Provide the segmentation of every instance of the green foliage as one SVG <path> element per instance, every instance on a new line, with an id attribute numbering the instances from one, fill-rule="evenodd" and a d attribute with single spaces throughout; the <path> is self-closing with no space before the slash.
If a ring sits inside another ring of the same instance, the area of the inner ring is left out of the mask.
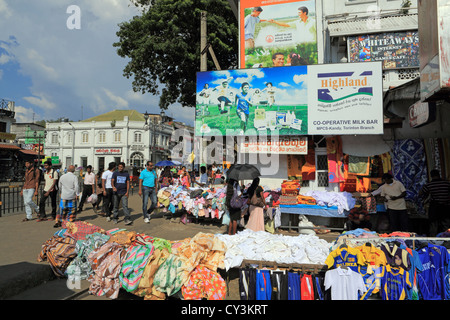
<path id="1" fill-rule="evenodd" d="M 202 11 L 207 11 L 207 39 L 214 51 L 221 69 L 231 69 L 237 67 L 238 37 L 238 25 L 227 0 L 130 0 L 132 4 L 142 9 L 142 14 L 120 24 L 117 34 L 119 41 L 113 44 L 119 56 L 131 59 L 122 72 L 124 76 L 133 79 L 132 85 L 135 92 L 149 93 L 160 96 L 160 109 L 166 109 L 170 104 L 178 102 L 183 106 L 195 107 L 196 75 L 200 66 L 200 20 Z M 214 64 L 208 53 L 208 70 L 215 70 Z"/>

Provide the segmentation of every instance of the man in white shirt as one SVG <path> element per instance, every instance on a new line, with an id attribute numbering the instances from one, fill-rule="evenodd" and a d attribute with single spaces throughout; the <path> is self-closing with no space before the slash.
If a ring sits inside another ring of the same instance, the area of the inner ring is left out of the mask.
<path id="1" fill-rule="evenodd" d="M 95 175 L 92 171 L 92 167 L 93 166 L 89 165 L 86 168 L 86 173 L 85 173 L 83 186 L 82 195 L 78 208 L 78 213 L 82 211 L 83 211 L 83 206 L 86 199 L 94 193 L 96 192 L 95 183 Z M 93 204 L 93 205 L 95 209 L 95 205 Z"/>
<path id="2" fill-rule="evenodd" d="M 116 163 L 114 162 L 110 162 L 108 168 L 102 175 L 103 199 L 103 211 L 106 215 L 107 221 L 111 221 L 111 217 L 113 208 L 113 190 L 111 182 L 112 177 L 114 172 L 116 168 Z"/>
<path id="3" fill-rule="evenodd" d="M 405 199 L 406 195 L 406 190 L 404 186 L 400 181 L 394 180 L 392 174 L 387 173 L 382 176 L 382 178 L 385 184 L 381 186 L 381 196 L 384 197 L 384 201 L 386 202 L 388 211 L 390 224 L 390 228 L 392 232 L 399 231 L 408 231 L 408 217 L 406 203 Z"/>
<path id="4" fill-rule="evenodd" d="M 311 42 L 316 42 L 317 40 L 316 23 L 314 19 L 309 16 L 309 11 L 307 7 L 302 6 L 298 8 L 298 12 L 299 20 L 296 20 L 293 24 L 289 24 L 276 21 L 272 19 L 268 21 L 284 27 L 290 27 L 295 26 L 297 31 L 296 37 L 300 43 Z"/>
<path id="5" fill-rule="evenodd" d="M 52 220 L 56 219 L 57 202 L 57 196 L 58 188 L 57 181 L 58 183 L 59 174 L 52 166 L 51 161 L 46 161 L 44 164 L 45 171 L 44 175 L 44 179 L 45 183 L 44 188 L 41 194 L 39 205 L 39 217 L 38 222 L 47 220 L 45 209 L 45 203 L 48 197 L 52 198 L 51 199 L 52 212 L 51 213 Z"/>
<path id="6" fill-rule="evenodd" d="M 71 165 L 68 169 L 67 173 L 60 178 L 58 187 L 60 191 L 60 209 L 58 214 L 56 217 L 56 222 L 54 226 L 56 228 L 61 227 L 63 218 L 73 222 L 76 218 L 76 210 L 79 193 L 79 187 L 78 178 L 73 174 L 75 171 L 75 166 Z"/>

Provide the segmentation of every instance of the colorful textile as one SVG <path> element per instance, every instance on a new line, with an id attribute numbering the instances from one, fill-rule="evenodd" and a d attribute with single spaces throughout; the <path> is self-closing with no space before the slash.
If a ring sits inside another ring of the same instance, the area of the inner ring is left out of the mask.
<path id="1" fill-rule="evenodd" d="M 370 172 L 370 157 L 362 157 L 349 155 L 348 162 L 349 160 L 348 168 L 348 172 L 352 174 L 360 175 L 365 176 L 369 176 Z"/>
<path id="2" fill-rule="evenodd" d="M 76 240 L 85 240 L 87 235 L 92 234 L 97 232 L 100 233 L 104 233 L 103 229 L 90 223 L 83 221 L 63 221 L 62 224 L 62 228 L 66 228 L 68 233 L 70 234 L 70 236 Z"/>
<path id="3" fill-rule="evenodd" d="M 77 255 L 76 250 L 76 240 L 69 237 L 62 237 L 54 236 L 46 241 L 43 245 L 38 257 L 38 262 L 42 262 L 48 260 L 51 268 L 55 275 L 59 277 L 63 277 L 66 269 L 70 263 Z"/>
<path id="4" fill-rule="evenodd" d="M 93 272 L 88 279 L 90 282 L 89 293 L 98 296 L 105 296 L 111 299 L 117 299 L 121 284 L 119 278 L 119 276 L 126 253 L 123 247 L 114 242 L 107 242 L 97 250 L 92 251 L 88 258 L 88 260 L 91 265 Z"/>
<path id="5" fill-rule="evenodd" d="M 153 253 L 150 257 L 148 262 L 144 270 L 140 281 L 137 289 L 133 293 L 138 296 L 142 297 L 146 300 L 164 300 L 166 296 L 165 293 L 157 290 L 154 285 L 154 277 L 161 264 L 169 257 L 170 253 L 166 248 L 160 250 L 155 247 L 155 249 Z"/>
<path id="6" fill-rule="evenodd" d="M 306 181 L 307 180 L 315 180 L 316 176 L 315 173 L 316 169 L 315 158 L 315 145 L 313 140 L 309 138 L 308 143 L 308 153 L 305 157 L 305 159 L 306 163 L 302 166 L 302 180 Z"/>
<path id="7" fill-rule="evenodd" d="M 329 183 L 335 183 L 344 182 L 343 154 L 342 149 L 342 141 L 340 136 L 336 136 L 326 138 L 327 152 L 328 173 Z"/>
<path id="8" fill-rule="evenodd" d="M 156 273 L 154 277 L 153 283 L 156 290 L 163 292 L 170 296 L 176 293 L 181 289 L 182 285 L 186 282 L 188 278 L 185 272 L 184 263 L 184 259 L 180 257 L 173 254 L 170 254 L 168 258 L 161 264 Z"/>
<path id="9" fill-rule="evenodd" d="M 406 296 L 406 292 L 407 288 L 411 288 L 412 286 L 403 268 L 394 268 L 386 264 L 383 276 L 381 279 L 381 291 L 383 300 L 405 300 Z"/>
<path id="10" fill-rule="evenodd" d="M 394 178 L 399 181 L 405 186 L 407 194 L 405 200 L 411 201 L 416 207 L 417 213 L 425 213 L 422 202 L 419 196 L 419 193 L 422 187 L 426 184 L 428 176 L 427 172 L 426 163 L 425 151 L 422 140 L 418 139 L 408 139 L 404 140 L 395 140 L 393 148 L 393 168 Z"/>
<path id="11" fill-rule="evenodd" d="M 302 166 L 304 165 L 305 161 L 305 157 L 302 155 L 287 155 L 288 178 L 290 180 L 301 180 L 302 176 Z"/>
<path id="12" fill-rule="evenodd" d="M 392 169 L 392 162 L 390 153 L 385 153 L 380 156 L 381 158 L 382 163 L 383 173 L 391 173 Z"/>
<path id="13" fill-rule="evenodd" d="M 127 253 L 121 271 L 119 275 L 119 279 L 123 287 L 126 291 L 130 292 L 134 291 L 138 287 L 140 280 L 145 268 L 148 261 L 154 250 L 153 244 L 148 244 L 146 245 L 131 246 L 126 249 Z"/>
<path id="14" fill-rule="evenodd" d="M 93 272 L 90 264 L 87 259 L 87 258 L 91 252 L 99 248 L 108 241 L 110 237 L 107 235 L 96 232 L 96 233 L 86 235 L 85 240 L 77 242 L 76 247 L 77 255 L 69 265 L 66 271 L 66 276 L 67 274 L 69 280 L 84 280 L 88 278 Z"/>
<path id="15" fill-rule="evenodd" d="M 75 221 L 77 214 L 76 215 L 77 209 L 77 200 L 67 200 L 61 199 L 60 202 L 60 210 L 59 210 L 57 215 L 56 216 L 56 221 L 58 221 L 62 222 L 63 220 L 67 220 L 72 222 Z"/>
<path id="16" fill-rule="evenodd" d="M 224 280 L 218 273 L 211 270 L 203 266 L 198 266 L 190 275 L 189 279 L 182 287 L 182 293 L 185 300 L 199 300 L 205 298 L 209 300 L 224 300 L 226 295 L 226 284 Z"/>

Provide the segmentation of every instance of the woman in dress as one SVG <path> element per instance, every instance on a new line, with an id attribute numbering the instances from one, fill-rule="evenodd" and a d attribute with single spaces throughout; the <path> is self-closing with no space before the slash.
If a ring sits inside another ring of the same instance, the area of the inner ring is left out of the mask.
<path id="1" fill-rule="evenodd" d="M 248 189 L 248 199 L 250 217 L 247 223 L 246 228 L 254 231 L 265 231 L 264 220 L 264 207 L 260 206 L 252 205 L 251 200 L 254 194 L 262 202 L 260 203 L 265 203 L 264 192 L 263 188 L 259 184 L 260 178 L 255 178 L 252 183 L 252 184 Z"/>

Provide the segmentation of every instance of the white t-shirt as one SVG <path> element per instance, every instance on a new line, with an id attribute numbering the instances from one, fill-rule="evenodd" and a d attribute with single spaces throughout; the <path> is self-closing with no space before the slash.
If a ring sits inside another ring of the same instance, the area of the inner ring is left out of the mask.
<path id="1" fill-rule="evenodd" d="M 363 278 L 360 274 L 350 269 L 345 270 L 339 267 L 338 268 L 330 270 L 325 273 L 325 281 L 324 279 L 325 290 L 331 288 L 331 300 L 359 300 L 358 292 L 363 293 L 367 291 Z"/>
<path id="2" fill-rule="evenodd" d="M 381 196 L 386 197 L 387 201 L 387 205 L 388 209 L 397 210 L 407 210 L 405 198 L 396 199 L 396 200 L 389 199 L 393 196 L 398 196 L 406 190 L 404 186 L 400 181 L 394 180 L 392 184 L 390 185 L 389 186 L 386 182 L 385 184 L 381 186 Z"/>
<path id="3" fill-rule="evenodd" d="M 53 181 L 58 179 L 59 175 L 59 174 L 56 170 L 52 168 L 50 171 L 44 173 L 44 179 L 45 183 L 44 188 L 44 192 L 46 192 L 50 190 L 53 184 Z M 58 187 L 58 185 L 55 186 Z"/>
<path id="4" fill-rule="evenodd" d="M 102 179 L 106 180 L 105 183 L 105 188 L 112 188 L 111 181 L 113 174 L 113 172 L 109 170 L 106 170 L 102 175 Z"/>

